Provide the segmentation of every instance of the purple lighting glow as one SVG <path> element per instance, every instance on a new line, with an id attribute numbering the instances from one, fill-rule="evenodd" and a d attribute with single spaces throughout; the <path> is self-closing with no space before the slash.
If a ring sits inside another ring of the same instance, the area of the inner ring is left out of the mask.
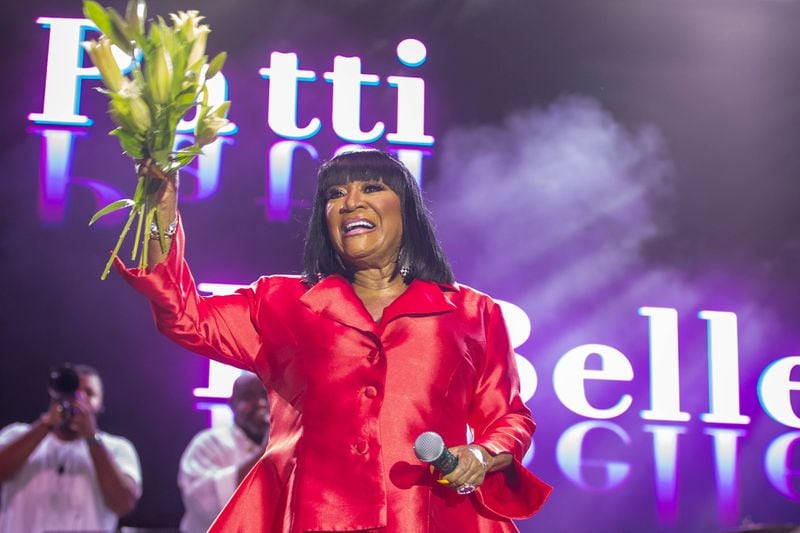
<path id="1" fill-rule="evenodd" d="M 502 305 L 518 367 L 522 394 L 538 425 L 525 465 L 556 489 L 538 516 L 516 524 L 523 531 L 706 533 L 742 529 L 743 523 L 800 525 L 800 295 L 798 284 L 800 208 L 800 117 L 797 113 L 800 2 L 577 2 L 521 2 L 506 11 L 484 1 L 383 3 L 358 1 L 245 3 L 240 6 L 197 0 L 197 4 L 151 5 L 151 17 L 196 7 L 212 27 L 208 53 L 229 52 L 224 70 L 210 81 L 209 101 L 232 100 L 230 129 L 181 173 L 180 211 L 186 232 L 186 256 L 197 281 L 251 282 L 263 274 L 298 273 L 318 165 L 343 150 L 379 148 L 398 156 L 417 179 L 457 281 L 488 293 Z M 133 192 L 133 165 L 115 139 L 97 74 L 80 44 L 98 32 L 79 10 L 51 0 L 29 0 L 10 7 L 8 36 L 14 52 L 4 54 L 9 124 L 2 148 L 5 174 L 0 230 L 6 315 L 1 322 L 7 387 L 0 391 L 5 423 L 36 420 L 42 406 L 28 385 L 49 367 L 73 356 L 99 368 L 108 386 L 102 426 L 130 438 L 141 452 L 145 497 L 122 527 L 175 527 L 183 507 L 174 480 L 175 461 L 193 434 L 207 425 L 231 424 L 227 399 L 239 370 L 189 354 L 154 331 L 150 308 L 116 277 L 99 284 L 98 271 L 122 223 L 122 211 L 86 229 L 93 211 Z M 182 119 L 175 148 L 192 142 L 193 112 Z M 229 294 L 239 284 L 200 283 L 203 294 Z M 173 428 L 170 438 L 152 439 L 153 427 Z M 131 60 L 115 50 L 118 66 L 128 70 Z"/>

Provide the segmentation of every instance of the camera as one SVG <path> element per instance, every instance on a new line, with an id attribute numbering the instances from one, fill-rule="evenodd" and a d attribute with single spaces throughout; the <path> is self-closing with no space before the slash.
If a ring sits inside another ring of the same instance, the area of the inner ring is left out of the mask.
<path id="1" fill-rule="evenodd" d="M 50 390 L 52 399 L 61 406 L 64 420 L 62 421 L 66 426 L 75 413 L 71 400 L 75 395 L 80 385 L 80 377 L 73 367 L 68 363 L 59 366 L 51 368 L 48 377 L 48 386 Z"/>
<path id="2" fill-rule="evenodd" d="M 80 384 L 80 379 L 78 374 L 69 363 L 51 369 L 49 374 L 48 383 L 49 388 L 59 395 L 66 396 L 73 396 L 78 389 Z"/>

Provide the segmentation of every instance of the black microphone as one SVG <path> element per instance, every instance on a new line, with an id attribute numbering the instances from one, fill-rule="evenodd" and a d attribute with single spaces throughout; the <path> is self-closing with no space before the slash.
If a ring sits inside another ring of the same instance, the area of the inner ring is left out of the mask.
<path id="1" fill-rule="evenodd" d="M 417 458 L 432 465 L 443 474 L 447 475 L 455 469 L 458 463 L 458 459 L 447 449 L 441 436 L 435 432 L 429 431 L 419 435 L 414 444 L 414 450 Z"/>

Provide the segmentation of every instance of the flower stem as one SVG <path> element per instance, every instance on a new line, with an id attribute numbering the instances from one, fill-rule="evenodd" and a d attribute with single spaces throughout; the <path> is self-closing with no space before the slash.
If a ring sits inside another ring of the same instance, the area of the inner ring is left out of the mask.
<path id="1" fill-rule="evenodd" d="M 138 214 L 137 226 L 134 237 L 134 242 L 131 257 L 131 261 L 136 261 L 137 253 L 141 239 L 143 222 L 144 216 L 144 212 L 143 205 L 137 203 L 134 207 Z"/>
<path id="2" fill-rule="evenodd" d="M 136 191 L 135 198 L 136 203 L 134 207 L 138 214 L 138 220 L 134 243 L 131 257 L 131 261 L 135 261 L 136 259 L 138 248 L 142 233 L 142 227 L 144 216 L 144 205 L 141 198 L 145 184 L 145 176 L 140 176 Z"/>
<path id="3" fill-rule="evenodd" d="M 149 229 L 151 226 L 156 209 L 149 206 L 149 203 L 145 203 L 145 226 L 146 234 L 144 235 L 139 265 L 140 268 L 147 268 L 149 243 Z"/>
<path id="4" fill-rule="evenodd" d="M 109 259 L 101 276 L 101 280 L 105 280 L 115 259 L 117 256 L 122 243 L 132 224 L 133 220 L 137 213 L 134 205 L 131 209 L 125 225 L 120 235 Z"/>

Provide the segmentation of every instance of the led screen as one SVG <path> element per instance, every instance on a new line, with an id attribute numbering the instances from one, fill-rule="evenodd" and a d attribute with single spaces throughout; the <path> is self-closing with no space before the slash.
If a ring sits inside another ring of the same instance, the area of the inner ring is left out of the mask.
<path id="1" fill-rule="evenodd" d="M 153 13 L 198 8 L 212 26 L 210 49 L 228 51 L 228 64 L 211 83 L 211 99 L 231 99 L 230 128 L 182 173 L 181 208 L 187 235 L 187 256 L 202 291 L 219 294 L 269 273 L 301 273 L 302 242 L 318 165 L 339 151 L 368 146 L 387 150 L 405 162 L 418 181 L 458 280 L 500 299 L 517 355 L 524 396 L 539 425 L 526 465 L 556 488 L 540 515 L 517 524 L 522 531 L 730 531 L 746 523 L 800 523 L 800 289 L 796 276 L 800 250 L 800 106 L 798 4 L 794 2 L 480 2 L 445 3 L 421 0 L 385 6 L 356 0 L 324 2 L 151 2 Z M 176 526 L 183 511 L 175 482 L 178 457 L 193 434 L 212 423 L 230 423 L 224 401 L 236 372 L 175 347 L 155 331 L 147 304 L 114 275 L 102 283 L 99 275 L 123 221 L 121 213 L 86 226 L 96 209 L 133 193 L 135 171 L 113 136 L 98 78 L 79 43 L 97 33 L 78 4 L 37 0 L 11 8 L 4 65 L 4 98 L 2 248 L 3 423 L 32 420 L 46 408 L 46 368 L 65 359 L 98 366 L 107 386 L 102 428 L 129 437 L 139 449 L 144 469 L 144 498 L 123 524 L 146 527 Z M 193 117 L 187 116 L 175 145 L 190 144 Z"/>

